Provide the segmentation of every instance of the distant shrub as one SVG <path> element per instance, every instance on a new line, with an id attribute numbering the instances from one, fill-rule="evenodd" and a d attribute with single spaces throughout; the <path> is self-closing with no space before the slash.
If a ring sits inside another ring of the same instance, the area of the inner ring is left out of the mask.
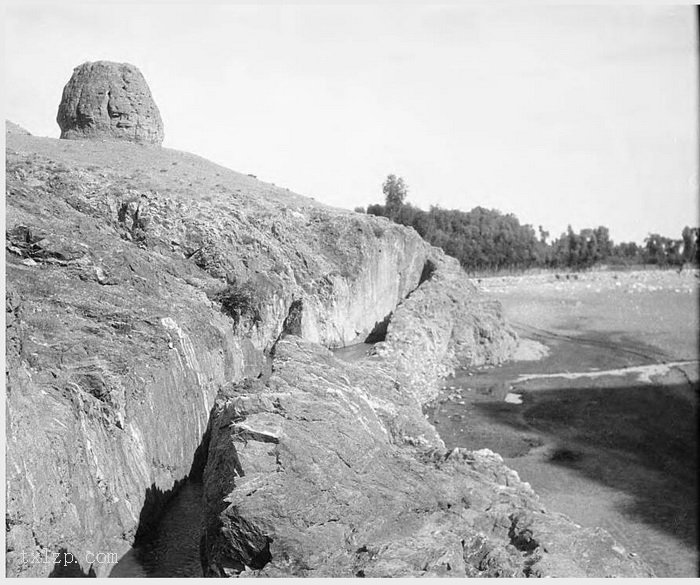
<path id="1" fill-rule="evenodd" d="M 558 448 L 551 454 L 550 459 L 551 461 L 562 462 L 575 462 L 581 459 L 583 455 L 580 452 L 571 450 L 567 448 Z"/>
<path id="2" fill-rule="evenodd" d="M 365 208 L 361 206 L 359 206 L 354 208 L 354 211 L 358 213 L 365 214 L 366 212 Z"/>
<path id="3" fill-rule="evenodd" d="M 259 308 L 259 300 L 260 296 L 258 292 L 252 284 L 248 282 L 240 284 L 234 282 L 228 284 L 224 290 L 220 291 L 214 295 L 214 300 L 221 303 L 222 311 L 234 320 L 234 328 L 238 328 L 242 322 L 247 321 L 256 324 L 262 321 L 262 319 Z"/>

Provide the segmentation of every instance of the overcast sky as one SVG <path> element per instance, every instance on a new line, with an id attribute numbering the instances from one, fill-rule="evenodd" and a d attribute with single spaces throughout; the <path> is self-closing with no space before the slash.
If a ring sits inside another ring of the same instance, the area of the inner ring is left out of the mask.
<path id="1" fill-rule="evenodd" d="M 468 210 L 478 205 L 516 214 L 522 223 L 541 224 L 556 236 L 570 223 L 576 229 L 607 225 L 614 240 L 641 240 L 651 231 L 678 238 L 683 225 L 698 225 L 698 73 L 695 7 L 613 6 L 561 7 L 475 6 L 431 7 L 429 3 L 405 5 L 224 5 L 107 3 L 40 5 L 27 1 L 8 5 L 5 20 L 5 115 L 37 135 L 59 137 L 55 118 L 62 89 L 77 64 L 101 59 L 133 63 L 142 70 L 164 119 L 166 147 L 193 152 L 229 167 L 347 209 L 382 200 L 381 184 L 389 172 L 402 176 L 410 187 L 408 201 L 425 209 L 431 205 Z"/>

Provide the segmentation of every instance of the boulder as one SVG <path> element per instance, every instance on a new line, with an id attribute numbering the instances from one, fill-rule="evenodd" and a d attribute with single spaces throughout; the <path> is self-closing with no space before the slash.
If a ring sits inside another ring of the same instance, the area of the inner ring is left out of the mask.
<path id="1" fill-rule="evenodd" d="M 132 142 L 161 145 L 164 137 L 163 123 L 146 81 L 140 71 L 131 64 L 102 61 L 84 63 L 73 70 L 73 74 L 64 89 L 57 116 L 62 139 L 122 140 Z"/>

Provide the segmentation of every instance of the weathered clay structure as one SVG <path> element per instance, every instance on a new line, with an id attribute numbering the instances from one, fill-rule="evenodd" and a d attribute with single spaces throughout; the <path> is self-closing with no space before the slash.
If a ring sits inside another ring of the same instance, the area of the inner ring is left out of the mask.
<path id="1" fill-rule="evenodd" d="M 163 141 L 164 133 L 161 117 L 144 77 L 136 67 L 130 64 L 99 61 L 85 63 L 75 68 L 71 77 L 64 89 L 57 116 L 57 121 L 61 129 L 61 139 L 88 139 L 121 140 L 140 143 L 160 145 Z"/>

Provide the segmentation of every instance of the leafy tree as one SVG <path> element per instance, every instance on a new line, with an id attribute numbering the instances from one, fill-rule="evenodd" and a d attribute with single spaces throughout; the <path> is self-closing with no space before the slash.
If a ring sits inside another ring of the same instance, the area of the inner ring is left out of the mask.
<path id="1" fill-rule="evenodd" d="M 649 234 L 644 240 L 645 248 L 644 261 L 647 263 L 662 265 L 662 266 L 666 264 L 665 238 L 663 236 L 653 233 L 655 234 Z"/>
<path id="2" fill-rule="evenodd" d="M 604 261 L 608 259 L 612 255 L 613 243 L 610 237 L 609 230 L 606 226 L 599 226 L 593 231 L 596 238 L 598 248 L 599 260 Z"/>
<path id="3" fill-rule="evenodd" d="M 566 265 L 573 268 L 577 268 L 579 266 L 581 255 L 581 239 L 579 235 L 574 232 L 571 225 L 568 225 L 566 237 L 568 245 L 568 252 L 566 261 Z"/>
<path id="4" fill-rule="evenodd" d="M 690 228 L 689 226 L 685 226 L 682 231 L 682 239 L 683 245 L 682 258 L 685 263 L 698 263 L 698 254 L 699 250 L 698 245 L 700 241 L 700 228 Z"/>
<path id="5" fill-rule="evenodd" d="M 431 241 L 435 233 L 435 226 L 433 218 L 427 213 L 419 209 L 417 209 L 411 225 L 426 241 Z"/>
<path id="6" fill-rule="evenodd" d="M 407 196 L 408 188 L 402 177 L 397 177 L 393 174 L 389 174 L 383 185 L 383 191 L 385 198 L 385 205 L 390 217 L 393 218 L 395 215 L 403 205 Z"/>
<path id="7" fill-rule="evenodd" d="M 666 248 L 666 259 L 667 263 L 673 266 L 682 266 L 683 262 L 682 249 L 683 243 L 682 239 L 667 239 Z"/>
<path id="8" fill-rule="evenodd" d="M 613 246 L 612 251 L 611 259 L 614 263 L 627 265 L 630 264 L 639 264 L 643 262 L 642 249 L 636 242 L 621 242 L 621 243 Z"/>
<path id="9" fill-rule="evenodd" d="M 581 246 L 581 251 L 579 261 L 579 268 L 589 268 L 599 261 L 601 256 L 599 251 L 598 242 L 595 231 L 590 229 L 582 229 L 579 235 Z"/>
<path id="10" fill-rule="evenodd" d="M 537 232 L 529 225 L 522 225 L 514 214 L 502 214 L 499 210 L 476 207 L 467 212 L 433 206 L 426 212 L 406 202 L 408 188 L 404 181 L 392 174 L 388 176 L 383 186 L 385 205 L 375 204 L 367 206 L 367 213 L 390 218 L 394 222 L 414 228 L 425 240 L 457 258 L 464 269 L 472 272 L 481 271 L 524 269 L 532 267 L 565 268 L 576 270 L 586 269 L 603 262 L 622 264 L 656 263 L 662 266 L 686 261 L 690 258 L 697 263 L 700 252 L 700 229 L 685 227 L 680 241 L 654 234 L 648 234 L 643 247 L 633 242 L 614 244 L 607 227 L 585 228 L 576 233 L 570 224 L 565 232 L 550 242 L 550 234 L 540 225 Z"/>
<path id="11" fill-rule="evenodd" d="M 553 264 L 552 246 L 549 245 L 547 241 L 550 235 L 548 231 L 544 230 L 542 226 L 538 226 L 539 239 L 535 248 L 535 265 L 542 267 L 551 267 Z"/>
<path id="12" fill-rule="evenodd" d="M 260 310 L 260 300 L 261 294 L 251 282 L 245 282 L 239 285 L 236 281 L 227 283 L 226 288 L 215 293 L 213 299 L 221 303 L 221 311 L 233 319 L 236 330 L 243 321 L 248 321 L 252 325 L 256 325 L 262 321 Z"/>
<path id="13" fill-rule="evenodd" d="M 384 205 L 378 204 L 370 204 L 367 208 L 367 214 L 386 217 L 387 215 L 386 209 Z"/>

